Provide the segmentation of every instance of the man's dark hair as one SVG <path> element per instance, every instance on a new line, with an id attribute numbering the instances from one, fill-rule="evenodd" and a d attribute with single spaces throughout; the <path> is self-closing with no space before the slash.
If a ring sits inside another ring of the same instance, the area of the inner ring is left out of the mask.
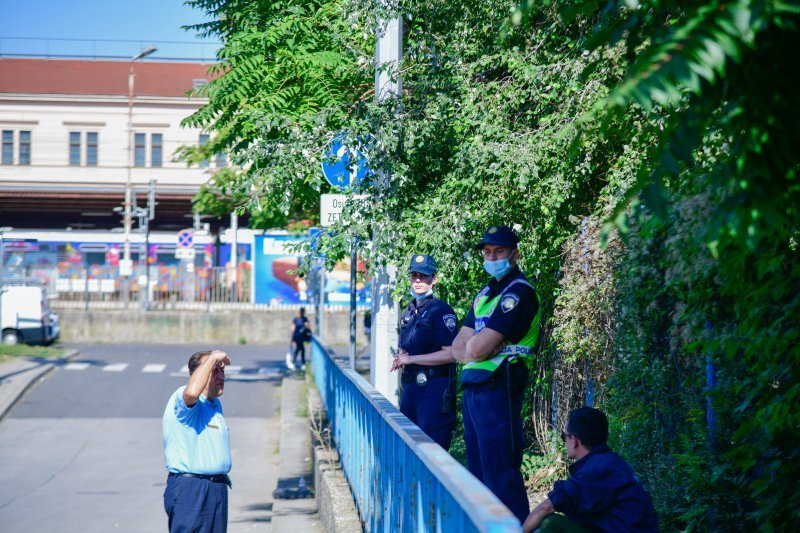
<path id="1" fill-rule="evenodd" d="M 194 372 L 197 367 L 201 364 L 203 359 L 211 354 L 211 351 L 200 351 L 195 353 L 189 358 L 188 365 L 190 376 Z"/>
<path id="2" fill-rule="evenodd" d="M 304 317 L 305 315 L 305 309 L 306 308 L 302 307 L 299 309 L 299 313 L 301 317 Z"/>
<path id="3" fill-rule="evenodd" d="M 605 414 L 601 410 L 586 406 L 571 411 L 568 416 L 567 433 L 577 436 L 587 448 L 591 448 L 596 445 L 606 443 L 609 434 L 608 427 L 608 420 Z"/>

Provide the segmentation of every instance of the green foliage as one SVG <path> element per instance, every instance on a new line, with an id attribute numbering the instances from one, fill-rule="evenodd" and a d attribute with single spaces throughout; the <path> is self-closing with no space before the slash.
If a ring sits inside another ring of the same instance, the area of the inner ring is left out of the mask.
<path id="1" fill-rule="evenodd" d="M 67 352 L 63 349 L 54 347 L 38 346 L 33 346 L 22 344 L 12 345 L 0 344 L 0 362 L 6 361 L 15 357 L 62 357 Z"/>
<path id="2" fill-rule="evenodd" d="M 225 43 L 218 53 L 218 62 L 210 68 L 213 80 L 193 93 L 208 98 L 209 103 L 183 121 L 185 125 L 202 128 L 215 134 L 204 147 L 183 149 L 183 156 L 187 163 L 209 158 L 216 153 L 229 153 L 238 170 L 213 179 L 202 191 L 196 200 L 197 209 L 211 208 L 216 215 L 222 204 L 229 203 L 253 213 L 252 227 L 272 227 L 285 225 L 292 217 L 318 217 L 318 193 L 323 187 L 319 166 L 327 139 L 340 128 L 352 105 L 370 90 L 369 75 L 360 65 L 366 62 L 355 47 L 360 37 L 349 34 L 350 24 L 342 14 L 342 2 L 335 0 L 286 0 L 281 2 L 193 0 L 189 4 L 206 12 L 214 21 L 190 27 L 202 34 L 220 37 Z"/>
<path id="3" fill-rule="evenodd" d="M 521 472 L 528 488 L 536 492 L 546 492 L 551 489 L 555 481 L 566 478 L 568 474 L 565 448 L 555 433 L 551 432 L 548 435 L 548 441 L 559 444 L 550 446 L 544 453 L 538 449 L 527 450 L 523 455 Z"/>
<path id="4" fill-rule="evenodd" d="M 352 191 L 370 195 L 363 212 L 346 214 L 320 241 L 330 263 L 347 254 L 353 234 L 371 265 L 392 263 L 404 270 L 411 253 L 434 253 L 440 265 L 439 293 L 462 317 L 486 276 L 472 247 L 488 224 L 518 224 L 522 266 L 536 284 L 545 313 L 544 334 L 526 405 L 525 429 L 533 445 L 524 466 L 532 482 L 543 487 L 564 471 L 533 475 L 558 462 L 551 431 L 559 431 L 567 411 L 584 400 L 589 378 L 612 423 L 612 445 L 628 458 L 652 493 L 665 529 L 795 529 L 800 519 L 800 462 L 794 440 L 800 421 L 800 359 L 797 322 L 800 286 L 798 161 L 800 92 L 793 86 L 800 75 L 797 0 L 711 0 L 690 4 L 674 1 L 546 2 L 407 0 L 394 7 L 370 0 L 301 3 L 293 1 L 200 0 L 192 3 L 217 17 L 199 28 L 225 40 L 217 79 L 206 88 L 211 103 L 188 121 L 217 133 L 206 151 L 187 158 L 231 150 L 239 169 L 217 174 L 200 200 L 210 210 L 238 207 L 275 226 L 315 213 L 317 195 L 328 190 L 318 171 L 322 149 L 336 132 L 375 139 L 365 147 L 371 164 L 383 176 Z M 398 100 L 371 101 L 373 30 L 379 17 L 402 12 L 404 25 L 403 95 Z M 450 452 L 463 457 L 463 444 L 457 437 Z M 713 387 L 706 383 L 706 371 L 717 380 Z M 401 278 L 396 293 L 408 290 Z"/>

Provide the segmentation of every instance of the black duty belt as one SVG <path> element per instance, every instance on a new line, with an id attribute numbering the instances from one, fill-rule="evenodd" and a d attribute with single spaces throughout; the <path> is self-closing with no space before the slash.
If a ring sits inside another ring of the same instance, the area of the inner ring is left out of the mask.
<path id="1" fill-rule="evenodd" d="M 216 483 L 224 483 L 230 487 L 232 486 L 230 478 L 227 474 L 220 474 L 212 475 L 189 473 L 182 473 L 170 472 L 167 477 L 183 477 L 196 478 L 210 481 Z"/>
<path id="2" fill-rule="evenodd" d="M 418 365 L 409 365 L 403 368 L 402 383 L 406 384 L 415 382 L 421 385 L 425 383 L 429 379 L 435 378 L 450 377 L 451 365 L 443 365 L 432 367 L 425 367 Z M 424 381 L 420 383 L 421 379 L 420 376 L 424 376 Z"/>

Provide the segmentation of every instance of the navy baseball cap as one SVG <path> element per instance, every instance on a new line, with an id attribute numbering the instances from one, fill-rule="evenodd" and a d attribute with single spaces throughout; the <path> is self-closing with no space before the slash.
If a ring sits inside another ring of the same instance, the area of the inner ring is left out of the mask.
<path id="1" fill-rule="evenodd" d="M 408 272 L 418 272 L 427 275 L 431 275 L 437 273 L 437 266 L 436 262 L 432 256 L 424 254 L 416 254 L 411 256 Z"/>
<path id="2" fill-rule="evenodd" d="M 475 249 L 482 249 L 487 244 L 512 247 L 516 247 L 519 241 L 519 238 L 515 232 L 509 227 L 505 225 L 501 225 L 499 226 L 493 226 L 487 229 L 482 239 L 475 247 Z"/>

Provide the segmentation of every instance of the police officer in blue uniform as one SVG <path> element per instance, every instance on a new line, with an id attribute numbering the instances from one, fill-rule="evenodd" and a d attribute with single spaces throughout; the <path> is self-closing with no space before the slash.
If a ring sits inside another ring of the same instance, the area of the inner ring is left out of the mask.
<path id="1" fill-rule="evenodd" d="M 518 267 L 518 235 L 508 226 L 489 227 L 476 247 L 482 252 L 485 270 L 492 278 L 476 297 L 453 344 L 453 356 L 464 365 L 461 376 L 463 421 L 468 469 L 479 479 L 523 522 L 530 512 L 527 494 L 520 470 L 523 451 L 521 410 L 530 366 L 539 332 L 540 308 L 536 291 Z"/>
<path id="2" fill-rule="evenodd" d="M 409 268 L 412 301 L 407 308 L 400 322 L 400 350 L 394 359 L 391 371 L 402 369 L 401 379 L 402 387 L 400 410 L 405 415 L 445 450 L 449 449 L 456 421 L 455 402 L 455 360 L 452 354 L 451 346 L 457 330 L 457 318 L 452 306 L 432 295 L 437 280 L 437 264 L 430 255 L 418 254 L 412 256 Z"/>

